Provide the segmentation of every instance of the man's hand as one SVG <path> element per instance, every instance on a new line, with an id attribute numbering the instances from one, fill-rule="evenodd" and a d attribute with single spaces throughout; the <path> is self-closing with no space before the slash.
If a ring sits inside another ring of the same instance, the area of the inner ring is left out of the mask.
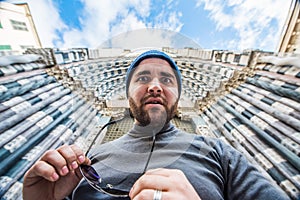
<path id="1" fill-rule="evenodd" d="M 90 160 L 85 157 L 81 149 L 75 145 L 69 146 L 65 145 L 60 147 L 56 150 L 50 150 L 45 153 L 27 172 L 24 177 L 23 188 L 23 198 L 26 200 L 45 199 L 62 199 L 70 194 L 80 181 L 82 176 L 78 168 L 80 164 L 90 164 Z"/>
<path id="2" fill-rule="evenodd" d="M 129 194 L 131 199 L 136 200 L 149 199 L 153 199 L 155 190 L 162 190 L 162 200 L 174 200 L 178 199 L 180 200 L 184 199 L 195 200 L 200 200 L 200 198 L 195 190 L 186 177 L 182 171 L 174 169 L 156 169 L 148 171 L 136 181 Z"/>

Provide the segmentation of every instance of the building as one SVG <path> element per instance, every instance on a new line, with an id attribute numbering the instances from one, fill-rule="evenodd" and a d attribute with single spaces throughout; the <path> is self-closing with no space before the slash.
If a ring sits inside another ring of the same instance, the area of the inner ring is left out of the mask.
<path id="1" fill-rule="evenodd" d="M 42 46 L 36 29 L 30 11 L 29 7 L 27 3 L 17 4 L 13 4 L 1 1 L 0 4 L 0 55 L 10 55 L 21 54 L 28 48 L 41 48 Z"/>
<path id="2" fill-rule="evenodd" d="M 300 68 L 290 63 L 281 66 L 271 63 L 273 59 L 285 59 L 275 54 L 257 51 L 241 52 L 235 52 L 215 50 L 162 48 L 174 58 L 182 73 L 183 88 L 176 117 L 172 122 L 182 130 L 221 139 L 243 153 L 272 183 L 276 184 L 293 199 L 299 199 L 300 195 L 300 140 Z M 31 49 L 29 53 L 31 60 L 26 58 L 22 64 L 19 57 L 17 64 L 13 59 L 10 63 L 0 56 L 0 184 L 1 189 L 0 196 L 4 199 L 16 199 L 21 198 L 22 177 L 27 169 L 49 148 L 56 148 L 61 145 L 75 143 L 85 149 L 90 145 L 101 127 L 108 122 L 124 115 L 128 108 L 128 104 L 124 90 L 125 74 L 136 53 L 125 50 L 126 54 L 116 57 L 95 57 L 106 53 L 101 53 L 101 49 L 97 49 L 97 54 L 88 53 L 94 57 L 84 60 L 78 60 L 73 57 L 66 62 L 56 63 L 54 58 L 47 62 L 44 55 L 58 56 L 39 49 Z M 132 126 L 133 120 L 128 115 L 125 120 L 109 126 L 99 137 L 98 142 L 107 142 L 115 139 L 126 133 Z M 45 58 L 35 60 L 31 57 L 34 53 Z M 71 55 L 75 51 L 70 49 Z M 65 49 L 61 54 L 66 54 Z M 271 59 L 263 59 L 271 56 Z"/>
<path id="3" fill-rule="evenodd" d="M 294 53 L 299 54 L 300 52 L 300 1 L 298 0 L 293 0 L 290 6 L 289 12 L 287 18 L 287 19 L 283 28 L 280 40 L 278 45 L 277 52 L 282 53 Z"/>
<path id="4" fill-rule="evenodd" d="M 176 126 L 185 131 L 207 136 L 219 138 L 237 149 L 273 183 L 279 187 L 292 199 L 300 200 L 300 61 L 298 42 L 299 0 L 293 2 L 291 12 L 290 22 L 286 23 L 278 52 L 249 51 L 239 52 L 186 48 L 180 49 L 165 47 L 161 49 L 173 57 L 182 74 L 183 89 L 176 116 L 172 121 Z M 85 150 L 91 143 L 103 125 L 112 120 L 122 117 L 128 108 L 125 92 L 125 74 L 131 62 L 139 52 L 129 49 L 41 49 L 31 49 L 11 60 L 8 55 L 0 58 L 0 199 L 22 199 L 22 178 L 26 170 L 47 150 L 65 144 L 76 144 Z M 115 139 L 126 133 L 131 128 L 133 121 L 128 115 L 124 120 L 110 126 L 102 132 L 97 142 L 107 142 Z M 12 5 L 0 3 L 2 7 Z M 286 53 L 293 53 L 292 58 Z"/>

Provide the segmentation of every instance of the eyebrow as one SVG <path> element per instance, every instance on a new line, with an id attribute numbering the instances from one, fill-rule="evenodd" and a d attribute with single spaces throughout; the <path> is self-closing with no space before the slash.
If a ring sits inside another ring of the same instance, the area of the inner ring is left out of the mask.
<path id="1" fill-rule="evenodd" d="M 146 70 L 142 71 L 141 71 L 136 74 L 138 76 L 145 75 L 149 75 L 152 73 L 150 71 Z M 160 74 L 161 76 L 174 78 L 174 75 L 170 74 L 172 73 L 164 72 L 160 72 Z"/>
<path id="2" fill-rule="evenodd" d="M 138 76 L 143 75 L 147 75 L 151 74 L 150 71 L 146 70 L 142 71 L 141 71 L 136 74 Z"/>
<path id="3" fill-rule="evenodd" d="M 167 72 L 161 72 L 160 74 L 165 77 L 170 77 L 174 78 L 174 75 L 171 74 Z"/>

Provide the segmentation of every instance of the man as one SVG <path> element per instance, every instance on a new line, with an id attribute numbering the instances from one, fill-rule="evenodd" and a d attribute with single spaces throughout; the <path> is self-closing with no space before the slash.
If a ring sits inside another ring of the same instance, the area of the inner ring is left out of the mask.
<path id="1" fill-rule="evenodd" d="M 127 72 L 126 79 L 126 93 L 128 97 L 131 111 L 135 119 L 134 127 L 127 134 L 116 140 L 99 146 L 93 149 L 89 160 L 79 148 L 74 145 L 61 147 L 56 150 L 51 150 L 45 153 L 40 160 L 36 162 L 26 174 L 24 178 L 23 189 L 23 199 L 62 199 L 73 192 L 73 199 L 115 199 L 118 194 L 102 188 L 110 188 L 128 191 L 128 197 L 121 197 L 117 199 L 151 199 L 155 200 L 180 199 L 196 200 L 203 199 L 289 199 L 284 193 L 276 188 L 267 180 L 238 152 L 231 147 L 218 140 L 185 133 L 175 128 L 170 122 L 175 113 L 181 92 L 181 77 L 179 69 L 172 59 L 163 52 L 152 50 L 142 54 L 134 60 Z M 91 164 L 99 175 L 99 180 L 95 180 L 98 191 L 90 186 L 88 182 L 83 179 L 78 166 Z"/>

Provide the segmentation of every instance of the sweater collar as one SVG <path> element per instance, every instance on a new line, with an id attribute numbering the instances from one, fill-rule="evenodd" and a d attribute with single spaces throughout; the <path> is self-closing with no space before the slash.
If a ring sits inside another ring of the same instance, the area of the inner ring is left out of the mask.
<path id="1" fill-rule="evenodd" d="M 140 137 L 142 138 L 151 137 L 155 134 L 156 135 L 164 134 L 162 133 L 168 132 L 175 129 L 174 125 L 170 123 L 167 123 L 161 130 L 157 131 L 153 128 L 146 127 L 135 124 L 134 125 L 132 129 L 128 132 L 128 135 L 135 137 Z"/>

